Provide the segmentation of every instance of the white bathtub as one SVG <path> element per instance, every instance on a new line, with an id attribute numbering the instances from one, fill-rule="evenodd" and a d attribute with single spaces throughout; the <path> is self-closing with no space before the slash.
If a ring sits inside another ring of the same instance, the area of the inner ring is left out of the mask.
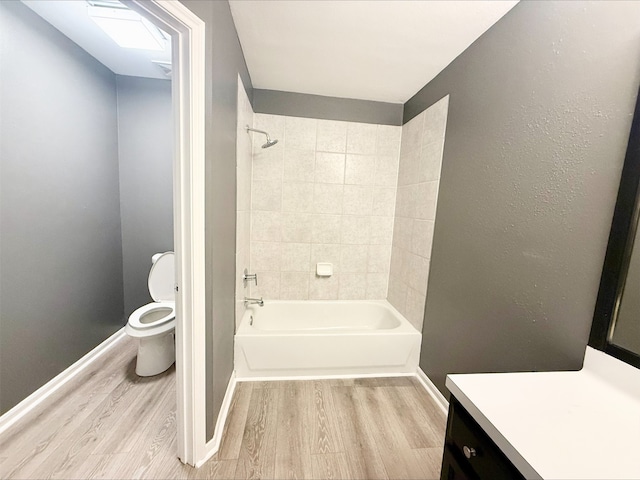
<path id="1" fill-rule="evenodd" d="M 238 378 L 309 376 L 344 376 L 399 374 L 415 374 L 418 365 L 421 342 L 421 335 L 409 322 L 386 301 L 265 301 L 263 308 L 252 304 L 245 313 L 235 336 L 235 370 Z"/>

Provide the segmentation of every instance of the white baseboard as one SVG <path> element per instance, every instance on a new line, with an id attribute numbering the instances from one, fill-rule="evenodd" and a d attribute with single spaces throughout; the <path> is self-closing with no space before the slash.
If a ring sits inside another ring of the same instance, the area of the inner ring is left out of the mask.
<path id="1" fill-rule="evenodd" d="M 413 377 L 416 375 L 412 373 L 365 373 L 363 374 L 347 374 L 325 375 L 296 375 L 284 376 L 240 377 L 236 377 L 236 382 L 252 382 L 275 381 L 309 380 L 347 379 L 369 378 L 392 377 Z"/>
<path id="2" fill-rule="evenodd" d="M 446 415 L 448 413 L 449 403 L 446 399 L 433 383 L 424 372 L 422 369 L 418 368 L 416 372 L 416 377 L 425 389 L 432 397 L 441 408 Z"/>
<path id="3" fill-rule="evenodd" d="M 225 393 L 214 431 L 214 434 L 211 440 L 206 443 L 205 450 L 205 456 L 196 462 L 195 467 L 198 468 L 200 467 L 219 450 L 226 421 L 228 416 L 237 382 L 235 371 L 234 371 L 231 376 Z"/>
<path id="4" fill-rule="evenodd" d="M 1 434 L 68 382 L 78 375 L 92 363 L 127 336 L 123 327 L 115 333 L 48 382 L 42 386 L 0 417 L 0 434 Z"/>

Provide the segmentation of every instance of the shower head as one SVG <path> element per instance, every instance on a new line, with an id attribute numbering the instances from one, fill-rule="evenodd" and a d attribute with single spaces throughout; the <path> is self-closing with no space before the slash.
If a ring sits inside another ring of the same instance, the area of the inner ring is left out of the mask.
<path id="1" fill-rule="evenodd" d="M 245 128 L 247 132 L 251 131 L 261 133 L 265 135 L 267 140 L 265 144 L 261 145 L 263 149 L 268 148 L 278 143 L 278 139 L 271 140 L 269 135 L 267 132 L 260 130 L 251 128 L 247 125 Z"/>

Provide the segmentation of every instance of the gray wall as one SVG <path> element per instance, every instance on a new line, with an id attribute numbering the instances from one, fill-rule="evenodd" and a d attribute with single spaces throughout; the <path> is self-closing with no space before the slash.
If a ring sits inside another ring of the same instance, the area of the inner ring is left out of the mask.
<path id="1" fill-rule="evenodd" d="M 402 126 L 403 112 L 403 105 L 390 103 L 353 99 L 340 98 L 298 93 L 258 89 L 254 89 L 252 105 L 255 113 L 259 113 L 320 119 L 356 122 Z"/>
<path id="2" fill-rule="evenodd" d="M 445 95 L 451 94 L 435 229 L 420 366 L 442 391 L 446 373 L 465 372 L 580 369 L 587 343 L 607 241 L 640 75 L 640 2 L 545 2 L 521 2 L 405 105 L 405 122 Z"/>
<path id="3" fill-rule="evenodd" d="M 124 287 L 124 310 L 127 317 L 137 308 L 152 301 L 147 284 L 152 254 L 173 250 L 173 135 L 171 89 L 171 81 L 135 77 L 117 76 L 118 140 L 120 183 L 120 201 Z"/>
<path id="4" fill-rule="evenodd" d="M 117 149 L 116 86 L 113 74 L 21 3 L 2 1 L 0 5 L 0 102 L 2 106 L 2 121 L 0 125 L 0 271 L 0 413 L 6 411 L 119 329 L 124 323 Z"/>
<path id="5" fill-rule="evenodd" d="M 206 235 L 207 343 L 207 439 L 211 438 L 229 379 L 233 371 L 234 302 L 235 294 L 236 172 L 237 79 L 239 73 L 248 91 L 248 97 L 252 98 L 252 85 L 227 1 L 204 2 L 199 0 L 180 0 L 206 23 L 206 58 L 207 66 L 206 89 L 206 178 L 207 228 Z"/>

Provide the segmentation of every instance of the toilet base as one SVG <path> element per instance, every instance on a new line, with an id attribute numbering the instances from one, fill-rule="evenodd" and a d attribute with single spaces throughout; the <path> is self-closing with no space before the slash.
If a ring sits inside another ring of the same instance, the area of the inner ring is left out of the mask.
<path id="1" fill-rule="evenodd" d="M 175 361 L 175 352 L 174 331 L 151 337 L 143 337 L 139 338 L 139 345 L 135 371 L 138 376 L 153 376 L 161 373 L 167 370 Z"/>

